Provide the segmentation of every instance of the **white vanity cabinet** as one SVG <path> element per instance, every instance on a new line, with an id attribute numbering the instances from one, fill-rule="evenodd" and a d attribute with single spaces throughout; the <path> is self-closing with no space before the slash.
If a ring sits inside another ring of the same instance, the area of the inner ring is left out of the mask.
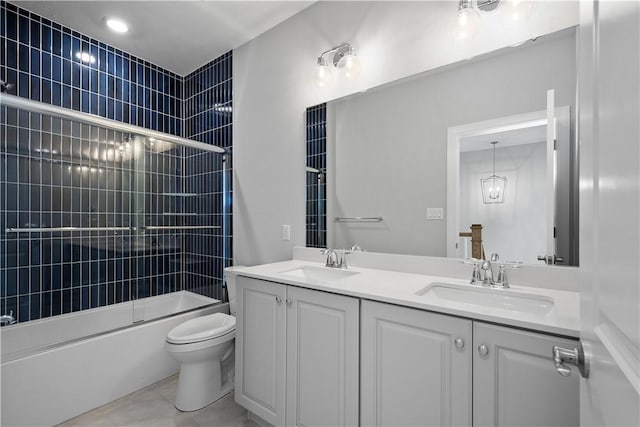
<path id="1" fill-rule="evenodd" d="M 262 419 L 276 426 L 320 425 L 343 426 L 358 426 L 359 332 L 359 299 L 316 291 L 239 276 L 237 282 L 236 385 L 235 397 L 237 402 Z"/>
<path id="2" fill-rule="evenodd" d="M 578 346 L 576 341 L 557 337 L 478 322 L 474 321 L 473 382 L 473 418 L 475 426 L 579 426 L 579 375 L 577 368 L 573 368 L 570 376 L 564 377 L 557 373 L 552 360 L 552 349 L 555 345 L 570 348 Z"/>
<path id="3" fill-rule="evenodd" d="M 361 418 L 362 426 L 444 426 L 448 425 L 463 426 L 471 424 L 472 321 L 464 319 L 377 302 L 363 301 L 361 307 Z"/>

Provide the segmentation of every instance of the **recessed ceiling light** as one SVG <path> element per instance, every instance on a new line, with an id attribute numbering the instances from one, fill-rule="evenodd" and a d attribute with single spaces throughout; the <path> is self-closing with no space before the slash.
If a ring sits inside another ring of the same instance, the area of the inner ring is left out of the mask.
<path id="1" fill-rule="evenodd" d="M 106 22 L 107 26 L 114 31 L 120 33 L 126 33 L 128 30 L 128 26 L 122 21 L 118 19 L 114 18 L 108 18 Z"/>

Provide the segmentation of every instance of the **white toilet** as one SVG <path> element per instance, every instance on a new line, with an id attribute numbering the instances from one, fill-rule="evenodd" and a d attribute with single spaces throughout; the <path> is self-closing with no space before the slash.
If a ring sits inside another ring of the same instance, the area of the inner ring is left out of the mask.
<path id="1" fill-rule="evenodd" d="M 235 275 L 225 270 L 225 277 L 229 299 L 230 315 L 222 313 L 216 313 L 189 320 L 181 324 L 170 331 L 166 339 L 165 349 L 177 360 L 181 363 L 175 407 L 182 411 L 194 411 L 202 408 L 221 398 L 233 389 L 234 373 L 235 304 Z"/>

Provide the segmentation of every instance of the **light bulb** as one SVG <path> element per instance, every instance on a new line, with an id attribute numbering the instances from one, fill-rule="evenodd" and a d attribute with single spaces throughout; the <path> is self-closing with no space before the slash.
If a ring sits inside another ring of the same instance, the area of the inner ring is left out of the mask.
<path id="1" fill-rule="evenodd" d="M 502 8 L 501 13 L 505 13 L 511 20 L 516 21 L 521 21 L 528 18 L 531 14 L 534 8 L 534 2 L 525 0 L 506 0 Z"/>
<path id="2" fill-rule="evenodd" d="M 356 55 L 354 48 L 350 48 L 339 61 L 336 66 L 342 75 L 346 78 L 350 80 L 355 80 L 360 76 L 362 67 L 359 59 Z"/>
<path id="3" fill-rule="evenodd" d="M 458 28 L 457 32 L 459 40 L 466 40 L 472 38 L 480 25 L 481 18 L 479 12 L 469 5 L 465 7 L 460 8 L 458 12 Z"/>
<path id="4" fill-rule="evenodd" d="M 323 88 L 329 86 L 334 82 L 335 78 L 335 68 L 329 65 L 326 60 L 322 58 L 318 58 L 318 63 L 314 70 L 313 78 L 313 82 L 316 87 Z"/>

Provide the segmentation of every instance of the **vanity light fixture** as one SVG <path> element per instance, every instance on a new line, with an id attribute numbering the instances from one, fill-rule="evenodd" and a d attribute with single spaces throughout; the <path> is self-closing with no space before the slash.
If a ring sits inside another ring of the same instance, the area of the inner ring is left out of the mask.
<path id="1" fill-rule="evenodd" d="M 108 18 L 106 21 L 106 25 L 112 30 L 115 32 L 120 33 L 124 33 L 128 32 L 128 27 L 126 23 L 119 19 L 115 18 Z"/>
<path id="2" fill-rule="evenodd" d="M 535 2 L 531 1 L 523 0 L 503 0 L 504 5 L 502 8 L 501 13 L 506 14 L 511 20 L 516 21 L 521 21 L 528 18 L 532 13 L 535 6 Z"/>
<path id="3" fill-rule="evenodd" d="M 320 55 L 317 60 L 317 65 L 314 71 L 313 80 L 315 85 L 320 88 L 328 86 L 334 82 L 338 73 L 350 80 L 354 80 L 358 78 L 361 72 L 361 65 L 359 59 L 356 54 L 356 50 L 349 43 L 342 43 L 342 44 L 327 50 Z"/>
<path id="4" fill-rule="evenodd" d="M 506 190 L 507 179 L 504 177 L 497 176 L 495 172 L 495 151 L 498 141 L 491 142 L 493 149 L 493 172 L 490 177 L 481 179 L 481 185 L 483 200 L 483 204 L 504 203 L 504 199 Z"/>
<path id="5" fill-rule="evenodd" d="M 464 40 L 472 38 L 477 30 L 481 23 L 481 18 L 477 7 L 474 7 L 474 0 L 460 0 L 458 4 L 458 23 L 457 36 L 459 40 Z"/>
<path id="6" fill-rule="evenodd" d="M 482 24 L 482 14 L 499 10 L 499 13 L 505 15 L 514 21 L 520 21 L 529 17 L 534 9 L 535 3 L 530 0 L 458 0 L 458 22 L 456 32 L 457 38 L 461 40 L 467 40 L 472 38 Z"/>

